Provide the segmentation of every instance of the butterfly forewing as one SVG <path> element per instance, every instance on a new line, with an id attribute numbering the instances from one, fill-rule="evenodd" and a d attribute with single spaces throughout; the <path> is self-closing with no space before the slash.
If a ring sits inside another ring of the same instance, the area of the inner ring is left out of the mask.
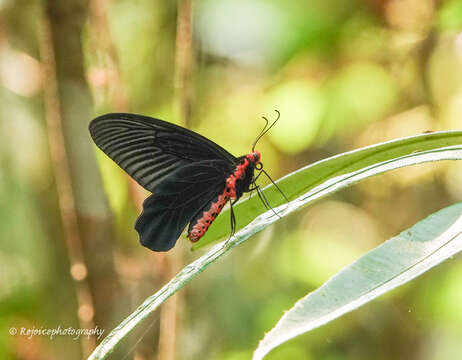
<path id="1" fill-rule="evenodd" d="M 90 133 L 97 146 L 102 150 L 143 187 L 152 192 L 176 170 L 193 163 L 205 160 L 221 160 L 231 165 L 236 164 L 237 158 L 213 142 L 202 136 L 179 126 L 156 119 L 140 115 L 119 113 L 102 115 L 90 123 Z"/>

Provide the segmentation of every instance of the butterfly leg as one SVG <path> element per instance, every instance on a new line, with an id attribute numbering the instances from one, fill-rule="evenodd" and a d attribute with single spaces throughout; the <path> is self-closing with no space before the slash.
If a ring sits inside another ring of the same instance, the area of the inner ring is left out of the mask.
<path id="1" fill-rule="evenodd" d="M 256 184 L 255 183 L 258 179 L 262 173 L 262 171 L 259 171 L 258 175 L 257 176 L 253 178 L 252 183 L 252 184 Z"/>
<path id="2" fill-rule="evenodd" d="M 237 199 L 233 201 L 230 200 L 230 216 L 231 232 L 229 237 L 225 244 L 225 246 L 234 234 L 235 234 L 236 230 L 236 220 L 233 208 L 233 205 L 236 203 Z"/>
<path id="3" fill-rule="evenodd" d="M 272 208 L 263 192 L 261 190 L 259 186 L 256 186 L 257 193 L 260 199 L 267 209 L 271 209 L 275 215 L 281 218 L 279 214 L 275 212 L 276 211 Z"/>
<path id="4" fill-rule="evenodd" d="M 258 179 L 262 173 L 262 171 L 260 171 L 257 176 L 253 178 L 251 184 L 253 184 L 253 187 L 249 188 L 248 191 L 250 192 L 249 196 L 249 200 L 251 198 L 253 191 L 257 189 L 258 185 L 255 184 L 255 183 Z"/>
<path id="5" fill-rule="evenodd" d="M 259 176 L 262 173 L 264 173 L 268 178 L 271 182 L 276 188 L 284 198 L 287 202 L 291 202 L 290 201 L 284 193 L 279 187 L 273 180 L 267 172 L 263 169 L 261 169 Z"/>
<path id="6" fill-rule="evenodd" d="M 255 186 L 255 190 L 257 191 L 257 194 L 261 201 L 265 207 L 265 208 L 269 210 L 270 208 L 270 207 L 267 200 L 263 198 L 263 194 L 260 187 L 259 186 Z"/>
<path id="7" fill-rule="evenodd" d="M 254 187 L 249 187 L 249 195 L 248 199 L 250 199 L 252 197 L 253 191 L 257 189 L 257 185 L 252 186 Z"/>

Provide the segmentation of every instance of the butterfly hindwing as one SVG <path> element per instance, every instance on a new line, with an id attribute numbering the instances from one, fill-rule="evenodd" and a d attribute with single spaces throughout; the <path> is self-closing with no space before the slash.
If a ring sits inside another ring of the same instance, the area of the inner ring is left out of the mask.
<path id="1" fill-rule="evenodd" d="M 157 251 L 166 251 L 172 248 L 188 223 L 210 202 L 219 194 L 223 192 L 227 175 L 232 171 L 232 166 L 229 162 L 221 160 L 205 160 L 179 168 L 171 173 L 156 188 L 156 192 L 145 200 L 142 213 L 136 221 L 135 228 L 139 234 L 141 243 L 152 250 Z"/>
<path id="2" fill-rule="evenodd" d="M 101 116 L 93 120 L 89 127 L 91 135 L 97 146 L 101 149 L 144 188 L 152 192 L 156 192 L 158 187 L 174 172 L 183 167 L 193 163 L 205 160 L 221 160 L 230 164 L 235 164 L 237 160 L 234 156 L 210 140 L 189 130 L 161 120 L 141 115 L 121 113 L 114 113 Z"/>

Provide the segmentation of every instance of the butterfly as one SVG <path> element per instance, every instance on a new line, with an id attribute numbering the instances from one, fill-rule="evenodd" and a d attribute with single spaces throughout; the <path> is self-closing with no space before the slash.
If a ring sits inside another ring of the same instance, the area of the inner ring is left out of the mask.
<path id="1" fill-rule="evenodd" d="M 268 119 L 264 128 L 253 144 L 251 153 L 238 157 L 234 156 L 214 142 L 195 132 L 168 122 L 147 116 L 125 113 L 112 113 L 103 115 L 92 120 L 89 126 L 91 136 L 97 146 L 137 182 L 152 194 L 143 203 L 143 211 L 134 224 L 142 245 L 154 251 L 168 251 L 173 247 L 188 224 L 187 236 L 191 242 L 199 242 L 227 202 L 231 204 L 231 235 L 236 231 L 236 221 L 232 206 L 244 193 L 256 190 L 261 199 L 269 204 L 256 183 L 255 169 L 264 173 L 261 153 L 254 149 L 257 142 L 275 123 L 279 118 L 279 111 L 277 119 L 268 127 Z"/>

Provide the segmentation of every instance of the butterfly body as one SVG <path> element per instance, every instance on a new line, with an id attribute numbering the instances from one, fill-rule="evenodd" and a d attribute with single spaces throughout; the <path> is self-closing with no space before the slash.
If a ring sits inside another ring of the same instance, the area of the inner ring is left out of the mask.
<path id="1" fill-rule="evenodd" d="M 157 119 L 135 114 L 116 113 L 103 115 L 93 120 L 89 127 L 91 135 L 97 146 L 102 150 L 143 187 L 153 193 L 143 202 L 143 211 L 135 223 L 135 228 L 139 234 L 141 244 L 155 251 L 167 251 L 172 248 L 185 228 L 189 223 L 188 238 L 193 242 L 198 241 L 205 233 L 227 202 L 236 201 L 249 189 L 254 180 L 254 172 L 261 160 L 261 154 L 256 151 L 238 158 L 210 140 L 194 132 L 176 125 Z"/>
<path id="2" fill-rule="evenodd" d="M 261 160 L 261 155 L 259 152 L 255 152 L 239 158 L 239 162 L 232 173 L 228 175 L 223 186 L 223 191 L 193 218 L 189 225 L 188 232 L 188 238 L 193 242 L 197 242 L 205 233 L 209 227 L 221 211 L 226 203 L 231 200 L 237 200 L 241 197 L 243 193 L 249 190 L 254 174 L 255 167 Z"/>

